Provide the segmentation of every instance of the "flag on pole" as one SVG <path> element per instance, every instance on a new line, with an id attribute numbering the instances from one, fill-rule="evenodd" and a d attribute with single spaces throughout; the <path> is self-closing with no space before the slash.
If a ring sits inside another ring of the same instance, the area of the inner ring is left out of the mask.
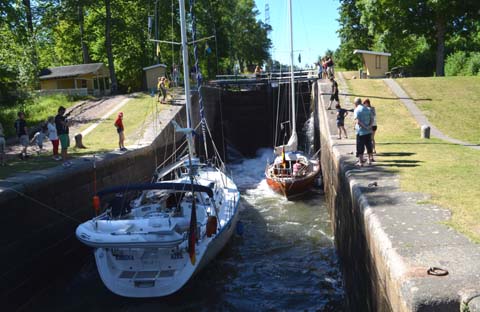
<path id="1" fill-rule="evenodd" d="M 196 235 L 197 224 L 196 215 L 196 208 L 195 193 L 193 193 L 193 199 L 192 203 L 191 216 L 189 229 L 188 246 L 188 250 L 191 263 L 194 265 L 196 261 L 195 253 Z"/>
<path id="2" fill-rule="evenodd" d="M 160 46 L 158 42 L 156 42 L 156 56 L 158 57 L 160 54 Z"/>

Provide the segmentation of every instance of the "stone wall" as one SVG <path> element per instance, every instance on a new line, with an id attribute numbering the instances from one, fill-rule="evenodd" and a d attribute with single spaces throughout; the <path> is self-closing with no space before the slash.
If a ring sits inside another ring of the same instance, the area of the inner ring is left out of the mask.
<path id="1" fill-rule="evenodd" d="M 65 169 L 61 166 L 44 170 L 21 174 L 0 181 L 0 208 L 2 215 L 0 222 L 0 263 L 2 270 L 0 274 L 0 305 L 7 310 L 12 310 L 27 304 L 29 298 L 58 278 L 76 272 L 83 263 L 85 257 L 91 250 L 78 242 L 75 236 L 75 230 L 79 223 L 89 219 L 94 215 L 92 204 L 94 171 L 93 166 L 93 156 L 75 160 L 71 168 Z M 105 154 L 97 158 L 96 166 L 97 190 L 114 185 L 150 181 L 156 166 L 160 164 L 173 153 L 174 149 L 182 140 L 182 135 L 174 135 L 173 127 L 170 123 L 173 118 L 181 125 L 186 125 L 185 106 L 173 106 L 168 112 L 162 110 L 163 129 L 150 145 L 123 153 L 114 152 Z M 193 96 L 193 124 L 199 124 L 197 96 Z M 205 90 L 209 103 L 217 103 L 216 92 L 211 90 Z M 214 125 L 216 106 L 206 103 L 207 108 L 213 117 L 208 119 Z"/>

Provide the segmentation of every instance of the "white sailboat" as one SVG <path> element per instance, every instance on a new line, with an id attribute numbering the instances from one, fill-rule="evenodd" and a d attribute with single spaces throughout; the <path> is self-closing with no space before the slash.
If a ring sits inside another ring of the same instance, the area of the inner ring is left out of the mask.
<path id="1" fill-rule="evenodd" d="M 292 127 L 291 135 L 287 143 L 283 145 L 277 146 L 274 149 L 276 156 L 273 163 L 267 165 L 265 172 L 267 183 L 271 189 L 283 195 L 288 199 L 298 196 L 308 191 L 314 184 L 316 177 L 320 170 L 320 165 L 318 159 L 312 159 L 304 153 L 298 150 L 298 139 L 296 129 L 295 85 L 293 63 L 293 38 L 292 5 L 292 1 L 289 0 L 290 39 L 290 60 L 291 112 L 291 121 Z"/>
<path id="2" fill-rule="evenodd" d="M 113 292 L 124 297 L 159 297 L 171 294 L 179 290 L 197 273 L 218 254 L 228 241 L 236 228 L 240 195 L 235 183 L 218 167 L 210 163 L 202 163 L 195 155 L 190 114 L 191 110 L 189 75 L 184 75 L 187 115 L 187 128 L 182 128 L 175 124 L 176 131 L 186 134 L 189 149 L 189 153 L 176 163 L 165 168 L 157 174 L 157 180 L 152 183 L 118 186 L 99 191 L 94 198 L 94 205 L 101 206 L 100 200 L 110 194 L 116 195 L 105 211 L 94 218 L 78 226 L 76 233 L 78 239 L 83 243 L 93 248 L 97 267 L 103 282 Z M 184 73 L 189 73 L 184 0 L 179 0 L 180 12 Z M 130 202 L 126 193 L 132 191 L 141 193 Z M 166 177 L 176 177 L 168 181 Z"/>

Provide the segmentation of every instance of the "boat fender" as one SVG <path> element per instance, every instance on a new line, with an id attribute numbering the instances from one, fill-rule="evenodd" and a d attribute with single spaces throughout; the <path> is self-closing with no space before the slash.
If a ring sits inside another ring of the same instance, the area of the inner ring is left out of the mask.
<path id="1" fill-rule="evenodd" d="M 210 237 L 217 232 L 217 217 L 215 216 L 209 216 L 208 219 L 206 229 L 206 233 L 207 237 Z"/>
<path id="2" fill-rule="evenodd" d="M 236 227 L 236 231 L 237 235 L 242 236 L 243 236 L 244 230 L 244 226 L 242 222 L 240 221 L 238 221 Z"/>
<path id="3" fill-rule="evenodd" d="M 96 194 L 93 198 L 93 207 L 95 211 L 96 216 L 97 215 L 99 214 L 100 206 L 100 197 L 97 195 Z"/>

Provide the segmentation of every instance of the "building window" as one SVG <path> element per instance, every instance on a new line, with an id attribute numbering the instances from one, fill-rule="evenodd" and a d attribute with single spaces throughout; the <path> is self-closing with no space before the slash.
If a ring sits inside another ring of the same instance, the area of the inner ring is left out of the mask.
<path id="1" fill-rule="evenodd" d="M 87 88 L 87 81 L 85 80 L 81 80 L 81 88 Z"/>
<path id="2" fill-rule="evenodd" d="M 380 55 L 376 55 L 375 57 L 376 69 L 380 69 L 381 67 L 381 57 Z"/>

